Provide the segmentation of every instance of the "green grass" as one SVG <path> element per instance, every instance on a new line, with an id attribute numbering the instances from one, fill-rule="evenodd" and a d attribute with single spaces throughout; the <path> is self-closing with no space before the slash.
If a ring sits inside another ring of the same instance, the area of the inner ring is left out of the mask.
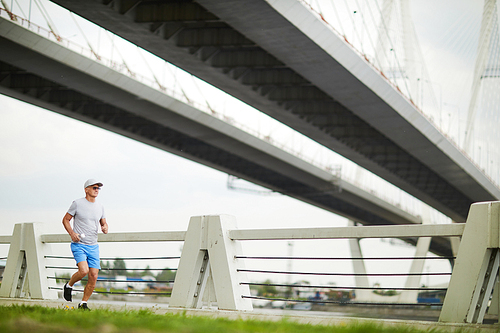
<path id="1" fill-rule="evenodd" d="M 382 326 L 374 324 L 358 324 L 354 323 L 345 325 L 328 326 L 300 324 L 284 319 L 276 322 L 255 320 L 233 320 L 222 318 L 215 319 L 202 316 L 188 316 L 184 314 L 172 314 L 168 313 L 164 315 L 156 314 L 149 310 L 125 311 L 117 311 L 97 309 L 91 311 L 69 310 L 37 306 L 13 305 L 11 306 L 0 306 L 0 332 L 4 333 L 11 332 L 28 332 L 32 333 L 45 332 L 69 332 L 73 333 L 84 332 L 174 332 L 190 333 L 231 332 L 237 333 L 244 332 L 302 332 L 306 333 L 317 332 L 360 333 L 368 332 L 413 333 L 430 332 L 406 326 Z M 442 332 L 433 328 L 432 332 Z"/>

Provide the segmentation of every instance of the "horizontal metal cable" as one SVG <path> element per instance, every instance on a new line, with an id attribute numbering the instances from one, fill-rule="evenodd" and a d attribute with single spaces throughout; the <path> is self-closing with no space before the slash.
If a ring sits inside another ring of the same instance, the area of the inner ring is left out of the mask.
<path id="1" fill-rule="evenodd" d="M 299 302 L 308 303 L 332 304 L 353 305 L 379 306 L 389 306 L 387 305 L 396 306 L 442 306 L 444 303 L 384 303 L 362 302 L 341 301 L 323 300 L 307 300 L 293 299 L 275 298 L 271 298 L 255 296 L 250 296 L 242 295 L 241 298 L 253 299 L 257 299 L 275 301 Z"/>
<path id="2" fill-rule="evenodd" d="M 118 259 L 125 260 L 163 260 L 176 259 L 180 259 L 180 256 L 177 256 L 173 257 L 154 257 L 134 258 L 99 258 L 102 260 L 114 260 Z M 74 257 L 70 256 L 53 256 L 47 255 L 49 256 L 44 256 L 44 258 L 55 259 L 74 259 Z"/>
<path id="3" fill-rule="evenodd" d="M 147 269 L 143 268 L 128 268 L 124 269 L 120 268 L 101 268 L 102 271 L 144 271 Z M 56 269 L 78 269 L 77 265 L 73 267 L 57 266 L 45 266 L 45 268 Z M 146 270 L 156 271 L 160 271 L 164 270 L 175 271 L 178 269 L 176 268 L 150 268 Z"/>
<path id="4" fill-rule="evenodd" d="M 413 288 L 407 287 L 403 287 L 399 288 L 395 287 L 384 288 L 378 287 L 354 287 L 332 286 L 310 285 L 284 284 L 261 283 L 241 282 L 240 285 L 268 286 L 283 287 L 298 288 L 302 287 L 303 288 L 315 288 L 338 289 L 352 289 L 375 290 L 407 290 L 430 291 L 446 291 L 448 288 L 437 288 L 417 287 Z"/>
<path id="5" fill-rule="evenodd" d="M 101 291 L 95 291 L 94 289 L 93 293 L 102 294 L 113 294 L 132 295 L 171 295 L 171 292 L 121 292 Z M 48 289 L 55 290 L 63 290 L 63 288 L 59 287 L 48 287 Z M 73 291 L 78 292 L 84 292 L 84 290 L 80 289 L 73 289 Z"/>
<path id="6" fill-rule="evenodd" d="M 106 279 L 98 279 L 97 282 L 110 282 L 129 283 L 153 283 L 151 284 L 158 283 L 174 283 L 174 280 L 162 281 L 158 281 L 138 280 L 126 280 Z M 47 279 L 57 279 L 61 280 L 68 281 L 71 279 L 69 278 L 59 277 L 53 276 L 55 277 L 49 276 L 48 275 Z M 89 280 L 87 279 L 83 279 L 80 281 L 84 281 L 85 282 Z"/>
<path id="7" fill-rule="evenodd" d="M 457 258 L 452 256 L 442 257 L 352 257 L 354 258 L 348 257 L 298 257 L 276 256 L 273 257 L 269 256 L 234 256 L 235 259 L 248 259 L 271 260 L 415 260 L 413 259 L 422 260 L 446 260 L 455 259 Z"/>
<path id="8" fill-rule="evenodd" d="M 451 275 L 451 273 L 326 273 L 304 272 L 293 272 L 277 271 L 261 270 L 241 269 L 237 269 L 238 272 L 266 273 L 269 274 L 279 274 L 302 275 L 314 275 L 337 276 L 436 276 Z"/>

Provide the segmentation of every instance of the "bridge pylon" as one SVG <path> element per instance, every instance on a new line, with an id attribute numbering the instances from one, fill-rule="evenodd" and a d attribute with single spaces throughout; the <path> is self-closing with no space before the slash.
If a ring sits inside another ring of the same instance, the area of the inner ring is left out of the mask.
<path id="1" fill-rule="evenodd" d="M 498 78 L 499 69 L 498 68 L 498 53 L 492 50 L 499 45 L 497 0 L 484 0 L 483 11 L 478 46 L 471 88 L 471 97 L 469 102 L 465 137 L 463 147 L 467 150 L 472 150 L 473 137 L 475 117 L 479 107 L 480 91 L 485 84 L 484 80 L 487 78 Z M 493 94 L 497 95 L 495 90 Z M 494 112 L 497 110 L 491 110 Z"/>

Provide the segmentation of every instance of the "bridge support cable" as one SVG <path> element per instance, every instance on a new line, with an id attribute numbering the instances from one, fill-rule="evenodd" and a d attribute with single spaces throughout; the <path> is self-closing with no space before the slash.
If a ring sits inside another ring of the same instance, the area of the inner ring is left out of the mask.
<path id="1" fill-rule="evenodd" d="M 17 19 L 15 15 L 13 15 L 12 10 L 13 4 L 12 2 L 10 8 L 5 1 L 6 0 L 2 0 L 0 1 L 5 9 L 9 16 L 12 21 L 17 21 Z"/>
<path id="2" fill-rule="evenodd" d="M 136 132 L 132 134 L 139 136 L 140 135 L 143 137 L 146 135 L 143 134 L 142 133 L 147 132 L 147 131 L 142 129 L 139 131 L 137 131 L 142 134 L 140 134 L 137 134 L 137 132 L 133 131 Z M 85 109 L 88 105 L 90 110 L 90 104 L 92 103 L 88 102 L 84 102 L 89 104 L 85 104 Z M 113 118 L 113 122 L 114 120 L 115 119 L 119 119 L 117 118 Z M 108 125 L 112 122 L 110 121 L 111 122 L 105 125 Z M 143 127 L 146 128 L 146 126 Z M 148 135 L 150 134 L 148 133 L 147 133 Z M 316 200 L 318 199 L 313 199 Z M 78 112 L 80 112 L 79 110 Z"/>
<path id="3" fill-rule="evenodd" d="M 364 15 L 365 9 L 366 8 L 367 8 L 366 13 L 367 11 L 370 15 L 374 24 L 375 24 L 375 21 L 373 15 L 373 11 L 371 7 L 370 9 L 370 1 L 366 4 L 365 8 L 363 8 L 359 5 L 358 0 L 356 0 L 356 4 L 357 6 L 360 10 L 359 11 L 355 11 L 355 15 L 357 12 L 361 16 L 361 20 L 363 27 L 365 30 L 369 42 L 372 49 L 375 50 L 375 45 L 372 38 L 371 30 L 368 26 L 368 22 Z M 378 56 L 375 52 L 374 56 L 375 62 L 380 69 L 380 61 Z M 366 60 L 367 58 L 368 60 L 368 55 L 369 54 L 364 51 L 363 50 L 363 54 Z M 353 25 L 355 24 L 353 21 Z"/>
<path id="4" fill-rule="evenodd" d="M 22 7 L 17 0 L 15 0 L 13 1 L 11 1 L 11 14 L 13 14 L 14 10 L 14 1 L 17 5 L 17 6 L 21 12 L 23 16 L 23 17 L 27 17 L 30 15 L 26 15 Z M 14 21 L 17 21 L 17 19 L 15 15 L 12 15 L 11 16 Z M 1 2 L 4 4 L 6 4 L 3 1 Z"/>
<path id="5" fill-rule="evenodd" d="M 91 51 L 91 52 L 99 62 L 101 59 L 101 57 L 95 51 L 86 35 L 79 25 L 77 20 L 75 18 L 73 13 L 71 12 L 70 11 L 70 16 L 80 32 L 82 36 L 85 40 L 87 44 L 87 45 Z M 122 59 L 124 63 L 125 63 L 123 59 Z"/>
<path id="6" fill-rule="evenodd" d="M 392 17 L 392 15 L 384 15 L 377 1 L 376 3 L 377 7 L 380 14 L 381 19 L 381 23 L 379 33 L 380 38 L 386 38 L 387 41 L 390 47 L 390 52 L 394 53 L 394 59 L 396 66 L 396 68 L 399 73 L 403 73 L 404 69 L 401 63 L 400 57 L 399 57 L 397 52 L 399 48 L 394 46 L 394 44 L 389 34 L 390 24 L 387 19 Z M 388 10 L 392 12 L 393 4 L 394 2 L 391 0 L 384 0 L 384 11 Z M 403 82 L 406 89 L 406 93 L 409 99 L 413 101 L 411 91 L 406 81 L 403 76 Z M 394 84 L 398 86 L 396 79 L 394 76 L 393 80 Z M 391 57 L 391 53 L 389 53 L 389 57 Z M 388 62 L 391 58 L 387 58 Z"/>
<path id="7" fill-rule="evenodd" d="M 481 81 L 484 76 L 490 54 L 491 37 L 492 33 L 498 37 L 498 34 L 493 33 L 494 28 L 498 29 L 498 21 L 496 0 L 485 0 L 483 10 L 477 54 L 474 70 L 472 85 L 472 92 L 469 104 L 466 127 L 466 134 L 464 144 L 464 148 L 470 150 L 470 146 L 472 138 L 474 125 L 474 117 L 477 107 L 477 99 L 481 85 Z M 495 28 L 494 22 L 497 23 Z"/>
<path id="8" fill-rule="evenodd" d="M 497 129 L 497 125 L 499 121 L 500 99 L 498 92 L 500 88 L 500 32 L 497 1 L 484 1 L 479 40 L 470 91 L 471 95 L 467 111 L 467 117 L 465 137 L 463 147 L 473 158 L 475 162 L 492 180 L 496 184 L 500 184 L 500 175 L 498 163 L 494 163 L 500 155 L 500 150 L 497 145 L 491 143 L 500 141 L 500 135 Z"/>
<path id="9" fill-rule="evenodd" d="M 58 41 L 61 41 L 62 39 L 56 28 L 56 27 L 50 16 L 43 5 L 40 1 L 41 0 L 34 0 L 40 12 L 44 18 L 49 28 L 55 37 Z"/>

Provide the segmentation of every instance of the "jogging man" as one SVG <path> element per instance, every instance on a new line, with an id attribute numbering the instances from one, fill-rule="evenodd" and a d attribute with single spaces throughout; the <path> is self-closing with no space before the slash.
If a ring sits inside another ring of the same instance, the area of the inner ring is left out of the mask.
<path id="1" fill-rule="evenodd" d="M 65 215 L 62 222 L 66 230 L 72 239 L 71 248 L 74 257 L 78 266 L 78 270 L 64 286 L 64 300 L 72 302 L 72 289 L 75 283 L 88 275 L 88 281 L 84 290 L 82 301 L 78 307 L 79 309 L 90 310 L 87 305 L 89 299 L 94 290 L 100 269 L 99 246 L 97 242 L 99 225 L 104 234 L 107 234 L 108 229 L 103 206 L 95 200 L 103 184 L 93 179 L 89 179 L 84 183 L 85 197 L 73 201 L 68 211 Z M 73 229 L 70 222 L 73 218 Z"/>

